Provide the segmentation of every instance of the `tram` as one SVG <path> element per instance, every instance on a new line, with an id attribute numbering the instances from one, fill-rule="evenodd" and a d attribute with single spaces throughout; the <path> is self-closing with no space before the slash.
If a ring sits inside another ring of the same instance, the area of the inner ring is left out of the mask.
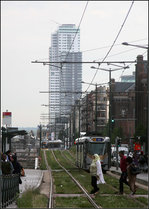
<path id="1" fill-rule="evenodd" d="M 56 140 L 51 140 L 47 141 L 46 148 L 53 149 L 61 149 L 63 144 L 62 140 L 58 139 Z"/>
<path id="2" fill-rule="evenodd" d="M 89 170 L 89 167 L 92 161 L 91 155 L 98 154 L 100 157 L 103 173 L 106 173 L 107 170 L 109 170 L 110 161 L 110 157 L 108 153 L 110 153 L 111 152 L 110 147 L 110 141 L 109 137 L 91 136 L 84 136 L 80 138 L 78 138 L 75 140 L 76 150 L 76 164 L 77 166 L 86 170 Z"/>

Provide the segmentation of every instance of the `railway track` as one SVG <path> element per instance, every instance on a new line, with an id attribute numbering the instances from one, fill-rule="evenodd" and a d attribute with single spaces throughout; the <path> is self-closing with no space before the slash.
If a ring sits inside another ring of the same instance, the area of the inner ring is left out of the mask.
<path id="1" fill-rule="evenodd" d="M 84 187 L 78 182 L 66 168 L 62 166 L 58 160 L 57 159 L 53 151 L 52 152 L 52 153 L 56 161 L 59 165 L 70 177 L 76 184 L 81 190 L 85 195 L 93 207 L 98 209 L 99 208 L 103 208 L 101 206 L 96 204 L 96 203 L 93 199 L 88 193 Z"/>
<path id="2" fill-rule="evenodd" d="M 73 167 L 72 169 L 67 167 L 63 166 L 63 163 L 61 164 L 52 150 L 51 151 L 51 152 L 54 158 L 57 163 L 70 177 L 81 190 L 84 194 L 83 196 L 87 197 L 87 198 L 90 203 L 95 208 L 102 208 L 102 206 L 98 204 L 98 201 L 95 202 L 91 195 L 89 195 L 87 190 L 81 185 L 80 184 L 78 180 L 76 180 L 68 170 L 73 171 Z M 70 158 L 69 157 L 64 151 L 59 151 L 60 154 L 61 152 L 62 158 L 64 158 L 69 162 L 69 166 L 71 163 L 75 168 L 79 169 L 74 163 L 74 161 Z M 133 201 L 143 206 L 144 208 L 146 205 L 135 198 L 137 198 L 137 195 L 133 197 L 128 195 L 128 194 L 123 193 L 125 194 L 123 195 L 130 199 L 133 199 Z M 49 197 L 49 208 L 51 208 L 54 206 L 50 203 L 54 203 L 53 198 L 54 198 L 58 195 L 52 193 L 51 191 L 51 197 Z M 102 197 L 103 196 L 117 196 L 116 194 L 103 194 L 101 192 L 100 196 Z M 113 186 L 112 185 L 107 183 L 107 184 L 112 190 L 117 191 L 119 190 Z M 47 160 L 46 161 L 47 167 L 50 172 L 51 170 L 48 165 Z M 67 194 L 63 195 L 60 195 L 67 197 Z M 107 176 L 109 176 L 109 172 L 107 172 Z M 59 157 L 59 158 L 61 162 L 61 157 Z M 118 178 L 119 178 L 118 174 L 117 177 Z M 46 155 L 45 158 L 46 160 Z M 82 196 L 81 194 L 80 196 Z M 44 154 L 45 156 L 45 153 Z M 75 194 L 74 195 L 75 197 Z M 76 195 L 77 197 L 77 194 Z M 100 204 L 100 201 L 99 202 Z"/>
<path id="3" fill-rule="evenodd" d="M 48 164 L 46 154 L 44 149 L 44 157 L 47 169 L 49 173 L 50 179 L 50 188 L 49 197 L 48 204 L 48 208 L 53 208 L 54 204 L 53 197 L 53 180 L 52 173 L 51 169 Z"/>
<path id="4" fill-rule="evenodd" d="M 142 205 L 142 207 L 143 207 L 147 206 L 145 204 L 141 202 L 134 198 L 136 197 L 132 196 L 131 196 L 125 193 L 124 192 L 124 196 L 128 197 L 128 198 L 132 199 L 136 202 Z M 65 152 L 60 151 L 64 158 L 71 163 L 76 167 L 78 167 L 72 162 L 73 161 L 69 159 L 64 153 Z M 148 186 L 146 186 L 136 182 L 136 186 L 137 184 L 138 188 L 141 188 L 148 191 Z M 118 179 L 121 177 L 117 174 L 113 174 L 113 173 L 109 171 L 108 170 L 107 175 L 112 176 Z M 116 191 L 116 192 L 120 191 L 118 190 L 114 187 L 112 185 L 108 184 L 111 188 L 112 189 Z M 68 153 L 70 154 L 69 150 Z"/>

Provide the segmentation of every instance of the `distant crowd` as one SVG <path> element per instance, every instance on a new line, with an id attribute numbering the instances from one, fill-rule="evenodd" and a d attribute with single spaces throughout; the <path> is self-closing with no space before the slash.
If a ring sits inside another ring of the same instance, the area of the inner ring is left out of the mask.
<path id="1" fill-rule="evenodd" d="M 137 166 L 138 166 L 141 172 L 147 172 L 148 170 L 148 155 L 146 154 L 144 155 L 143 151 L 138 152 L 140 151 L 134 151 L 133 155 L 130 151 L 129 156 L 130 157 L 132 158 L 132 162 Z"/>
<path id="2" fill-rule="evenodd" d="M 8 152 L 2 153 L 1 154 L 1 163 L 2 175 L 17 174 L 19 175 L 19 182 L 21 185 L 22 181 L 20 177 L 25 175 L 24 170 L 24 169 L 20 163 L 18 162 L 16 153 L 12 153 L 11 150 L 6 151 Z"/>

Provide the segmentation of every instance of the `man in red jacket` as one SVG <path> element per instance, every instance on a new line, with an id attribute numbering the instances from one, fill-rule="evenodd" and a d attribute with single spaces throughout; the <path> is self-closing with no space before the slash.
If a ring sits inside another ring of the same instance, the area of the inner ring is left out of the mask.
<path id="1" fill-rule="evenodd" d="M 120 151 L 119 153 L 120 159 L 120 167 L 122 172 L 119 180 L 120 185 L 119 186 L 119 194 L 123 194 L 123 183 L 124 183 L 129 186 L 129 183 L 127 181 L 127 167 L 126 160 L 126 156 L 124 156 L 124 151 Z"/>

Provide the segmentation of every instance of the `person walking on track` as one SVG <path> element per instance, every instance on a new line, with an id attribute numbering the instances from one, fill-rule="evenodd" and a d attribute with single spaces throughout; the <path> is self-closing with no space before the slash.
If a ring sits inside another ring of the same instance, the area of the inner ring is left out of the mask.
<path id="1" fill-rule="evenodd" d="M 100 158 L 98 154 L 94 154 L 92 157 L 92 159 L 93 159 L 91 164 L 90 166 L 91 180 L 91 184 L 93 188 L 93 189 L 90 193 L 90 194 L 94 194 L 98 192 L 99 190 L 98 186 L 96 185 L 101 183 L 104 184 L 105 182 L 102 171 L 100 160 Z"/>
<path id="2" fill-rule="evenodd" d="M 127 169 L 126 156 L 124 156 L 124 152 L 122 149 L 120 152 L 119 150 L 120 162 L 120 168 L 122 172 L 119 180 L 119 194 L 123 194 L 123 183 L 124 183 L 129 186 L 129 183 L 127 181 Z"/>

